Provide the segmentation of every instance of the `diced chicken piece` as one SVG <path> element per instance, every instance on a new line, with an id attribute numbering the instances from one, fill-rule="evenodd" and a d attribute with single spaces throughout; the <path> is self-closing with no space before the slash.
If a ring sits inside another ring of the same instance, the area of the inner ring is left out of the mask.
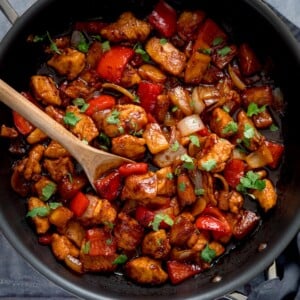
<path id="1" fill-rule="evenodd" d="M 43 165 L 49 173 L 52 179 L 56 182 L 57 182 L 61 181 L 63 177 L 67 176 L 69 174 L 73 174 L 74 170 L 74 165 L 70 157 L 60 157 L 60 158 L 52 160 L 53 159 L 45 159 Z"/>
<path id="2" fill-rule="evenodd" d="M 206 139 L 203 145 L 201 150 L 197 156 L 198 164 L 198 168 L 201 170 L 206 171 L 219 172 L 223 170 L 225 166 L 227 160 L 230 158 L 234 145 L 227 140 L 220 138 L 215 134 L 210 134 Z"/>
<path id="3" fill-rule="evenodd" d="M 273 157 L 271 152 L 268 146 L 264 143 L 262 143 L 257 150 L 254 151 L 247 155 L 245 159 L 249 169 L 256 169 L 264 167 L 273 162 Z"/>
<path id="4" fill-rule="evenodd" d="M 171 245 L 176 246 L 186 246 L 187 243 L 190 238 L 195 231 L 195 227 L 192 221 L 193 218 L 188 217 L 190 216 L 179 215 L 175 220 L 175 221 L 170 231 L 170 241 Z"/>
<path id="5" fill-rule="evenodd" d="M 52 67 L 61 75 L 62 75 L 66 76 L 68 80 L 72 80 L 74 79 L 81 73 L 85 66 L 86 62 L 85 54 L 77 50 L 70 48 L 64 48 L 66 49 L 62 50 L 60 54 L 55 54 L 48 60 L 47 64 Z"/>
<path id="6" fill-rule="evenodd" d="M 217 257 L 221 255 L 225 252 L 225 248 L 224 247 L 221 243 L 214 241 L 213 241 L 208 244 L 208 246 L 209 248 L 215 251 L 216 258 Z"/>
<path id="7" fill-rule="evenodd" d="M 34 187 L 35 191 L 40 199 L 44 200 L 48 200 L 49 199 L 45 199 L 43 189 L 45 188 L 49 185 L 53 185 L 55 188 L 55 183 L 48 178 L 49 177 L 43 176 L 34 184 Z M 54 191 L 55 193 L 56 189 L 56 187 Z"/>
<path id="8" fill-rule="evenodd" d="M 102 126 L 105 133 L 107 135 L 110 137 L 116 137 L 126 133 L 131 134 L 135 132 L 138 132 L 144 128 L 148 121 L 146 112 L 143 108 L 137 105 L 131 104 L 125 104 L 121 105 L 116 105 L 114 109 L 110 113 L 106 114 L 105 118 L 104 118 Z"/>
<path id="9" fill-rule="evenodd" d="M 40 163 L 41 159 L 42 159 L 45 148 L 43 145 L 37 145 L 31 150 L 30 150 L 28 158 L 25 165 L 24 172 L 24 177 L 26 180 L 30 180 L 35 174 L 40 174 L 42 170 Z"/>
<path id="10" fill-rule="evenodd" d="M 157 231 L 153 231 L 145 235 L 145 236 L 142 243 L 142 254 L 146 256 L 149 256 L 155 259 L 166 259 L 168 256 L 171 249 L 171 248 L 168 237 L 165 230 L 161 229 Z"/>
<path id="11" fill-rule="evenodd" d="M 118 265 L 113 263 L 118 258 L 118 254 L 114 253 L 110 255 L 103 255 L 93 256 L 86 254 L 80 253 L 80 261 L 82 262 L 84 270 L 86 271 L 95 272 L 111 272 L 115 271 Z"/>
<path id="12" fill-rule="evenodd" d="M 132 218 L 128 215 L 122 212 L 118 215 L 117 219 L 116 224 L 114 228 L 114 233 L 117 243 L 118 248 L 120 248 L 128 251 L 132 251 L 136 249 L 141 242 L 144 234 L 144 230 L 142 226 L 138 223 L 138 221 Z"/>
<path id="13" fill-rule="evenodd" d="M 50 105 L 45 108 L 45 112 L 56 121 L 61 124 L 63 125 L 64 123 L 63 119 L 65 114 L 66 113 L 62 110 L 54 107 Z"/>
<path id="14" fill-rule="evenodd" d="M 143 138 L 145 139 L 147 146 L 149 150 L 152 154 L 156 154 L 169 148 L 169 143 L 163 133 L 158 123 L 150 123 L 148 124 L 147 124 L 146 128 L 143 134 Z"/>
<path id="15" fill-rule="evenodd" d="M 158 123 L 164 123 L 164 121 L 166 118 L 171 102 L 168 96 L 163 94 L 157 97 L 155 106 L 153 114 Z"/>
<path id="16" fill-rule="evenodd" d="M 136 258 L 126 263 L 125 267 L 125 271 L 128 277 L 141 284 L 145 284 L 156 285 L 164 283 L 168 277 L 167 273 L 163 270 L 161 266 L 161 262 L 147 257 L 143 257 Z"/>
<path id="17" fill-rule="evenodd" d="M 114 223 L 117 216 L 117 212 L 116 210 L 108 200 L 104 199 L 100 199 L 99 197 L 89 194 L 86 195 L 89 200 L 89 204 L 86 210 L 83 215 L 79 218 L 80 222 L 86 226 L 88 226 L 100 224 L 112 224 Z"/>
<path id="18" fill-rule="evenodd" d="M 238 128 L 237 124 L 229 114 L 221 108 L 217 107 L 212 112 L 211 118 L 210 121 L 210 129 L 220 137 L 225 138 L 227 138 L 233 135 L 237 132 Z"/>
<path id="19" fill-rule="evenodd" d="M 168 167 L 161 168 L 156 172 L 157 178 L 157 193 L 158 195 L 171 196 L 175 194 L 176 188 L 174 183 L 174 179 L 169 175 L 172 175 L 172 169 L 169 165 Z"/>
<path id="20" fill-rule="evenodd" d="M 197 30 L 200 24 L 203 22 L 206 15 L 204 11 L 196 10 L 194 11 L 183 11 L 180 15 L 177 22 L 177 30 L 179 37 L 185 41 L 188 41 L 193 39 L 197 33 Z"/>
<path id="21" fill-rule="evenodd" d="M 138 74 L 142 77 L 140 78 L 145 79 L 143 80 L 159 83 L 163 83 L 166 81 L 167 77 L 161 70 L 154 66 L 150 64 L 144 64 L 140 66 L 138 70 Z"/>
<path id="22" fill-rule="evenodd" d="M 49 222 L 53 225 L 57 227 L 59 231 L 60 230 L 63 229 L 67 224 L 69 220 L 73 217 L 73 213 L 67 208 L 63 206 L 60 206 L 50 212 L 49 218 Z"/>
<path id="23" fill-rule="evenodd" d="M 168 95 L 170 99 L 174 106 L 175 106 L 183 112 L 186 116 L 191 115 L 192 115 L 193 111 L 192 106 L 191 108 L 192 98 L 190 94 L 187 89 L 186 89 L 181 86 L 178 86 L 169 90 Z"/>
<path id="24" fill-rule="evenodd" d="M 229 211 L 235 214 L 238 214 L 243 206 L 244 202 L 244 199 L 242 195 L 238 192 L 234 190 L 233 190 L 229 192 L 227 191 L 221 191 L 218 196 L 218 206 L 221 210 L 226 211 L 230 210 Z"/>
<path id="25" fill-rule="evenodd" d="M 146 147 L 145 146 L 146 142 L 144 138 L 141 138 L 137 137 L 127 134 L 121 136 L 113 138 L 111 142 L 112 142 L 112 147 L 111 149 L 112 153 L 134 160 L 137 160 L 142 159 L 146 151 Z"/>
<path id="26" fill-rule="evenodd" d="M 245 111 L 241 110 L 238 114 L 237 116 L 238 130 L 235 136 L 234 137 L 237 142 L 242 142 L 245 147 L 251 151 L 253 151 L 257 150 L 259 146 L 263 143 L 264 139 L 265 139 L 263 135 L 259 133 L 259 132 L 255 127 L 252 121 L 247 115 Z"/>
<path id="27" fill-rule="evenodd" d="M 254 115 L 252 116 L 252 120 L 256 128 L 260 129 L 264 129 L 268 128 L 273 124 L 273 120 L 271 114 L 266 110 L 262 112 L 260 112 L 256 115 Z"/>
<path id="28" fill-rule="evenodd" d="M 44 152 L 44 155 L 45 157 L 55 159 L 61 157 L 68 156 L 70 155 L 66 149 L 57 142 L 52 140 Z"/>
<path id="29" fill-rule="evenodd" d="M 148 172 L 148 173 L 140 175 L 131 175 L 125 178 L 125 181 L 124 186 L 122 190 L 121 199 L 124 200 L 135 200 L 140 202 L 147 201 L 156 197 L 157 193 L 157 178 L 156 174 L 152 172 Z"/>
<path id="30" fill-rule="evenodd" d="M 61 99 L 59 93 L 59 91 L 56 85 L 56 84 L 52 78 L 48 76 L 39 75 L 35 75 L 31 77 L 30 83 L 32 91 L 36 99 L 43 102 L 45 104 L 55 105 L 57 106 L 61 105 Z"/>
<path id="31" fill-rule="evenodd" d="M 211 56 L 195 51 L 189 59 L 186 66 L 184 77 L 184 81 L 189 84 L 198 84 L 200 83 L 208 68 L 210 64 L 211 60 Z"/>
<path id="32" fill-rule="evenodd" d="M 85 232 L 84 228 L 79 222 L 72 220 L 70 220 L 67 224 L 65 229 L 64 231 L 64 235 L 78 247 L 81 247 L 83 241 L 85 237 Z"/>
<path id="33" fill-rule="evenodd" d="M 138 19 L 130 12 L 124 12 L 115 23 L 112 23 L 104 27 L 100 32 L 101 36 L 102 36 L 112 42 L 118 43 L 122 41 L 135 42 L 142 41 L 146 40 L 149 34 L 151 29 L 150 25 L 146 22 Z"/>
<path id="34" fill-rule="evenodd" d="M 72 243 L 66 236 L 60 235 L 56 233 L 55 232 L 52 236 L 51 242 L 51 246 L 53 253 L 58 260 L 64 260 L 68 254 L 74 257 L 78 257 L 79 255 L 79 249 L 74 245 Z"/>
<path id="35" fill-rule="evenodd" d="M 180 204 L 181 207 L 185 207 L 184 206 L 193 204 L 196 200 L 195 188 L 191 180 L 187 174 L 186 173 L 182 173 L 177 176 L 177 190 L 178 200 Z"/>
<path id="36" fill-rule="evenodd" d="M 127 88 L 132 87 L 137 84 L 141 81 L 141 77 L 139 76 L 138 71 L 129 64 L 127 64 L 122 74 L 121 82 L 121 86 L 122 86 Z"/>
<path id="37" fill-rule="evenodd" d="M 275 189 L 272 183 L 269 179 L 264 179 L 266 185 L 264 189 L 260 191 L 261 190 L 254 190 L 251 192 L 258 201 L 263 210 L 266 212 L 275 206 L 277 202 L 277 194 Z"/>
<path id="38" fill-rule="evenodd" d="M 154 61 L 160 65 L 162 69 L 171 74 L 176 76 L 181 74 L 185 67 L 186 63 L 186 57 L 184 53 L 180 51 L 176 48 L 169 42 L 165 43 L 161 43 L 160 38 L 153 37 L 146 44 L 145 48 L 147 52 Z"/>
<path id="39" fill-rule="evenodd" d="M 74 126 L 70 126 L 70 131 L 74 134 L 81 140 L 85 141 L 90 142 L 99 135 L 99 132 L 95 124 L 92 119 L 88 116 L 84 114 L 80 113 L 78 107 L 72 106 L 68 106 L 66 112 L 69 113 L 73 113 L 78 119 L 78 121 Z"/>
<path id="40" fill-rule="evenodd" d="M 98 41 L 94 41 L 90 46 L 87 53 L 86 60 L 87 66 L 91 68 L 91 69 L 95 69 L 101 57 L 103 52 L 102 43 Z"/>
<path id="41" fill-rule="evenodd" d="M 253 212 L 248 210 L 245 210 L 241 212 L 242 213 L 238 216 L 238 220 L 235 223 L 233 227 L 233 234 L 236 239 L 241 239 L 245 237 L 251 233 L 256 227 L 259 223 L 260 217 Z"/>
<path id="42" fill-rule="evenodd" d="M 242 99 L 244 106 L 245 104 L 246 109 L 250 103 L 254 103 L 258 105 L 258 107 L 260 107 L 264 105 L 272 105 L 273 101 L 273 97 L 272 90 L 270 86 L 264 85 L 266 86 L 260 86 L 250 87 L 244 90 L 242 94 Z"/>
<path id="43" fill-rule="evenodd" d="M 28 158 L 25 158 L 20 161 L 14 166 L 13 167 L 13 171 L 10 182 L 12 189 L 17 193 L 23 197 L 27 196 L 30 191 L 31 193 L 31 189 L 29 185 L 28 186 L 28 181 L 24 178 L 24 174 L 23 173 L 26 163 L 28 160 Z"/>
<path id="44" fill-rule="evenodd" d="M 50 228 L 50 224 L 47 216 L 45 217 L 36 216 L 31 218 L 35 226 L 36 231 L 38 234 L 42 234 L 46 233 L 49 229 Z M 36 197 L 30 197 L 28 201 L 28 210 L 29 212 L 34 209 L 37 208 L 42 207 L 46 207 L 46 205 L 43 201 Z"/>
<path id="45" fill-rule="evenodd" d="M 6 125 L 2 124 L 1 126 L 0 133 L 0 137 L 11 138 L 16 138 L 18 135 L 18 131 L 15 129 L 11 127 L 7 127 Z"/>
<path id="46" fill-rule="evenodd" d="M 233 45 L 229 45 L 231 46 L 226 46 L 223 48 L 217 50 L 212 56 L 212 61 L 219 69 L 223 69 L 226 66 L 232 61 L 234 57 L 236 57 L 238 51 L 237 46 Z"/>
<path id="47" fill-rule="evenodd" d="M 204 249 L 208 243 L 209 241 L 209 234 L 206 232 L 195 232 L 191 237 L 188 242 L 188 246 L 194 251 L 198 252 Z"/>
<path id="48" fill-rule="evenodd" d="M 61 87 L 61 91 L 66 95 L 72 99 L 81 98 L 86 98 L 93 92 L 94 88 L 90 88 L 87 82 L 83 80 L 80 77 L 67 84 L 63 84 Z"/>
<path id="49" fill-rule="evenodd" d="M 44 141 L 48 136 L 42 131 L 38 128 L 36 128 L 26 137 L 26 141 L 30 144 L 35 144 Z"/>

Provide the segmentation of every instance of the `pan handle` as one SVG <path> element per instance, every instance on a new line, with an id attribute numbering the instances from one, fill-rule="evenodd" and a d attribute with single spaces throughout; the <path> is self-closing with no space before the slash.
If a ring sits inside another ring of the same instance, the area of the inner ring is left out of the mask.
<path id="1" fill-rule="evenodd" d="M 19 16 L 15 10 L 10 3 L 6 0 L 0 0 L 0 7 L 3 12 L 11 24 L 14 24 L 18 18 Z"/>

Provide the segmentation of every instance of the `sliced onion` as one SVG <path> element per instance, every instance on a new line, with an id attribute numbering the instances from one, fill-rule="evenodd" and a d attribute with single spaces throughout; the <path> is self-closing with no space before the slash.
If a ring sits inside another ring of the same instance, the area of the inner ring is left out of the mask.
<path id="1" fill-rule="evenodd" d="M 113 89 L 121 93 L 129 98 L 129 99 L 134 100 L 135 98 L 135 96 L 126 89 L 121 86 L 111 83 L 103 83 L 102 86 L 104 88 Z"/>
<path id="2" fill-rule="evenodd" d="M 238 89 L 243 90 L 247 87 L 246 86 L 245 84 L 238 76 L 234 71 L 232 67 L 229 64 L 228 67 L 228 72 L 231 78 L 233 83 Z"/>
<path id="3" fill-rule="evenodd" d="M 198 114 L 192 114 L 194 115 L 187 116 L 178 122 L 177 127 L 180 132 L 182 136 L 188 136 L 205 128 L 205 126 L 200 117 Z"/>
<path id="4" fill-rule="evenodd" d="M 200 98 L 198 91 L 199 90 L 197 87 L 193 89 L 192 93 L 192 97 L 194 112 L 198 114 L 200 114 L 204 111 L 205 107 L 206 107 L 204 102 L 202 98 Z"/>

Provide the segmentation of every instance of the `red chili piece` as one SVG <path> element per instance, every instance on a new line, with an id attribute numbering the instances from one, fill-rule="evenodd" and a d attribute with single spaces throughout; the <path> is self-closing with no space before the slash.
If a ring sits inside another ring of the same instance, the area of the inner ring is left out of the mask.
<path id="1" fill-rule="evenodd" d="M 167 264 L 167 268 L 169 277 L 172 284 L 178 284 L 187 279 L 201 272 L 202 268 L 198 265 L 175 261 L 168 261 Z"/>
<path id="2" fill-rule="evenodd" d="M 100 95 L 100 96 L 93 98 L 92 99 L 88 101 L 89 106 L 85 112 L 86 115 L 91 116 L 96 112 L 99 111 L 106 109 L 112 108 L 116 103 L 115 99 L 113 96 L 107 95 Z"/>
<path id="3" fill-rule="evenodd" d="M 226 163 L 224 170 L 224 176 L 227 182 L 231 187 L 236 188 L 236 186 L 240 183 L 240 179 L 244 176 L 246 167 L 245 163 L 242 160 L 238 159 L 232 159 Z"/>
<path id="4" fill-rule="evenodd" d="M 135 174 L 143 174 L 147 173 L 148 169 L 148 164 L 146 163 L 141 162 L 139 163 L 131 163 L 125 164 L 119 167 L 119 172 L 121 176 L 127 176 Z"/>
<path id="5" fill-rule="evenodd" d="M 89 201 L 85 194 L 81 193 L 83 192 L 78 192 L 74 198 L 70 201 L 70 205 L 69 207 L 71 211 L 76 215 L 74 216 L 80 217 L 83 215 L 87 208 L 89 204 Z"/>

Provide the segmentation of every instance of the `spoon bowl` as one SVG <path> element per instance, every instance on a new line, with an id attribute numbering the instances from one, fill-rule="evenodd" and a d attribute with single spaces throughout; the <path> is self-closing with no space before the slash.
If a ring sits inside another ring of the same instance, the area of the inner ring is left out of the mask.
<path id="1" fill-rule="evenodd" d="M 90 146 L 81 141 L 74 135 L 31 102 L 1 79 L 0 80 L 0 101 L 23 116 L 27 120 L 46 134 L 52 139 L 56 141 L 64 147 L 75 159 L 83 168 L 89 181 L 94 189 L 94 181 L 106 172 L 119 166 L 124 163 L 132 163 L 133 161 L 126 158 L 103 151 Z"/>

